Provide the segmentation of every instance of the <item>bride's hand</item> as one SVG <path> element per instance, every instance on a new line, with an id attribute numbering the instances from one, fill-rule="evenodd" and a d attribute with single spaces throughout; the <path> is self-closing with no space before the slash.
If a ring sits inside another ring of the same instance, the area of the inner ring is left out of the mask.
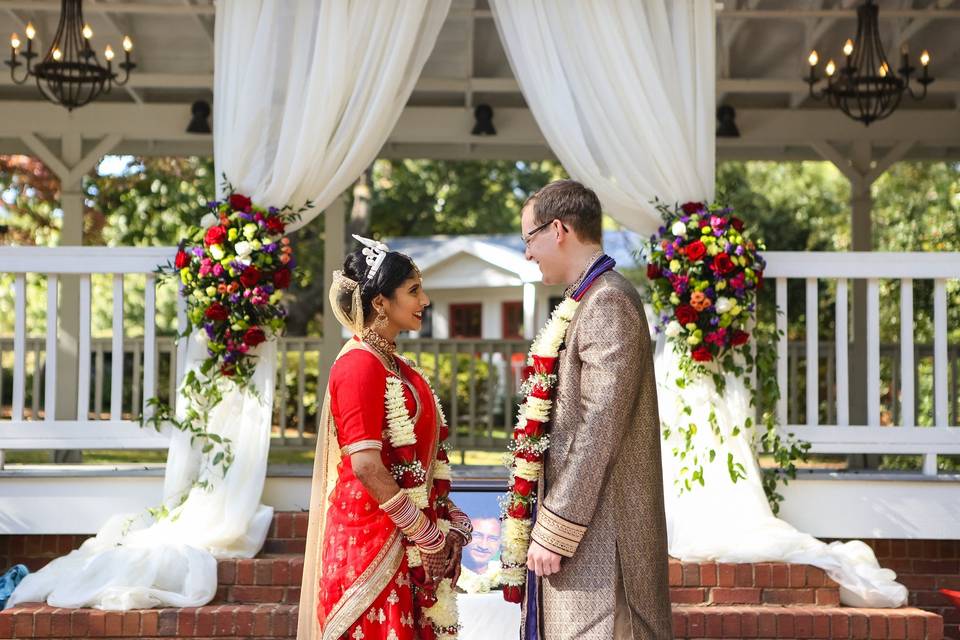
<path id="1" fill-rule="evenodd" d="M 462 538 L 457 534 L 451 532 L 447 534 L 447 541 L 451 547 L 451 554 L 445 575 L 451 579 L 451 588 L 455 588 L 459 579 L 461 571 L 462 552 L 464 544 Z"/>
<path id="2" fill-rule="evenodd" d="M 435 586 L 446 575 L 451 552 L 451 542 L 449 534 L 445 540 L 444 548 L 433 554 L 421 552 L 421 557 L 427 580 Z"/>

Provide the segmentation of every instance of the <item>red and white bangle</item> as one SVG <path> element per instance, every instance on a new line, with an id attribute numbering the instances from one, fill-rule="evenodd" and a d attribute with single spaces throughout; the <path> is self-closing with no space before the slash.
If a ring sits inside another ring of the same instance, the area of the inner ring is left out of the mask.
<path id="1" fill-rule="evenodd" d="M 435 523 L 431 522 L 404 492 L 400 491 L 380 506 L 407 538 L 417 546 L 423 553 L 435 553 L 444 547 L 444 536 Z"/>
<path id="2" fill-rule="evenodd" d="M 451 526 L 451 530 L 460 535 L 463 540 L 465 545 L 470 543 L 472 539 L 473 525 L 468 515 L 458 508 L 454 507 L 449 512 Z"/>

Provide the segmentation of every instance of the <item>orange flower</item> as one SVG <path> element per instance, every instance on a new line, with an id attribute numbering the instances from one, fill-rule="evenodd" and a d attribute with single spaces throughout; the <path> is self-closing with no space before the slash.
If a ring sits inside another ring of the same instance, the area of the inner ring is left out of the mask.
<path id="1" fill-rule="evenodd" d="M 690 300 L 691 306 L 699 312 L 709 308 L 712 304 L 709 298 L 701 291 L 695 291 L 691 293 Z"/>
<path id="2" fill-rule="evenodd" d="M 228 288 L 226 284 L 221 283 L 217 285 L 217 289 L 218 293 L 223 294 L 228 292 Z"/>

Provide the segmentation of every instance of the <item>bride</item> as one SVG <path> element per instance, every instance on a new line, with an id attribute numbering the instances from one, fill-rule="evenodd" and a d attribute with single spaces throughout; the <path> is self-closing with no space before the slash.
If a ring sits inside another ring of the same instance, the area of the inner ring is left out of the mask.
<path id="1" fill-rule="evenodd" d="M 327 435 L 320 434 L 314 474 L 298 633 L 298 639 L 363 639 L 403 640 L 455 637 L 459 628 L 454 590 L 459 576 L 462 547 L 471 540 L 471 520 L 449 500 L 450 469 L 443 441 L 449 432 L 441 408 L 425 376 L 396 353 L 395 339 L 401 331 L 415 331 L 421 328 L 423 310 L 429 305 L 418 268 L 407 256 L 389 250 L 386 245 L 354 236 L 365 247 L 347 257 L 342 271 L 335 272 L 329 299 L 334 314 L 353 336 L 342 349 L 330 373 L 321 421 Z"/>

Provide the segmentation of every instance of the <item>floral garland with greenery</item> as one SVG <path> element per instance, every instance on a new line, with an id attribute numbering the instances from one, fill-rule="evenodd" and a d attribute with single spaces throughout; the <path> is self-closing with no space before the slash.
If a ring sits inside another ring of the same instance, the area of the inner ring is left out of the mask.
<path id="1" fill-rule="evenodd" d="M 773 411 L 780 394 L 775 379 L 754 384 L 753 376 L 758 369 L 770 371 L 776 358 L 775 342 L 778 332 L 750 326 L 766 264 L 760 253 L 764 248 L 762 241 L 753 239 L 742 220 L 734 215 L 730 207 L 694 202 L 671 206 L 661 201 L 654 201 L 665 223 L 651 238 L 647 270 L 650 300 L 656 313 L 656 329 L 663 332 L 680 358 L 680 371 L 675 383 L 682 390 L 698 378 L 710 376 L 719 395 L 724 393 L 726 374 L 732 374 L 743 382 L 751 396 L 750 406 L 764 407 L 760 453 L 772 454 L 778 468 L 764 471 L 763 485 L 775 514 L 782 498 L 776 490 L 778 480 L 796 476 L 795 461 L 805 458 L 810 445 L 778 434 Z M 704 485 L 703 464 L 715 462 L 716 449 L 699 450 L 693 441 L 699 425 L 692 423 L 685 425 L 663 425 L 663 438 L 668 439 L 675 429 L 682 437 L 683 446 L 674 448 L 673 454 L 685 463 L 676 482 L 682 492 L 691 490 L 697 484 Z M 745 466 L 730 453 L 725 463 L 732 483 L 746 477 Z M 715 412 L 710 410 L 709 426 L 721 445 L 727 436 L 722 432 Z M 748 416 L 742 425 L 735 425 L 728 436 L 735 437 L 755 426 Z M 683 400 L 682 413 L 692 415 L 692 408 Z M 751 329 L 757 348 L 755 354 L 751 344 Z"/>
<path id="2" fill-rule="evenodd" d="M 234 459 L 230 440 L 207 430 L 211 410 L 222 400 L 230 385 L 247 392 L 256 393 L 251 383 L 257 360 L 254 350 L 259 345 L 282 334 L 285 327 L 286 310 L 280 304 L 282 293 L 298 274 L 290 240 L 284 235 L 287 225 L 297 220 L 310 203 L 298 211 L 288 208 L 263 207 L 253 204 L 249 197 L 235 192 L 228 184 L 225 200 L 211 202 L 198 216 L 199 222 L 189 228 L 172 262 L 157 269 L 158 275 L 179 278 L 179 290 L 186 303 L 186 326 L 178 339 L 189 339 L 195 333 L 205 343 L 207 355 L 198 368 L 187 372 L 179 389 L 186 400 L 186 412 L 179 419 L 171 405 L 152 397 L 147 404 L 154 410 L 141 418 L 141 423 L 159 429 L 167 423 L 191 435 L 191 443 L 202 441 L 202 454 L 212 467 L 220 466 L 225 477 Z M 208 486 L 208 482 L 200 481 L 194 486 Z"/>

